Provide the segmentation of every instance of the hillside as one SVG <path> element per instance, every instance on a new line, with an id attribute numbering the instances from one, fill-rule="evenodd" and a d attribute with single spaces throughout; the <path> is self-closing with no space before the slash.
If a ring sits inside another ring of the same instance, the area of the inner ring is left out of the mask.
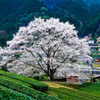
<path id="1" fill-rule="evenodd" d="M 100 35 L 100 13 L 98 14 L 91 19 L 81 27 L 80 32 L 79 34 L 82 35 L 87 34 L 85 35 L 91 34 L 92 34 L 92 35 L 94 38 L 95 39 L 99 37 Z"/>
<path id="2" fill-rule="evenodd" d="M 63 85 L 58 85 L 60 84 L 49 82 L 44 82 L 49 85 L 50 89 L 50 91 L 48 92 L 52 93 L 52 91 L 54 95 L 55 93 L 58 97 L 59 98 L 62 100 L 99 100 L 100 97 L 99 94 L 93 94 L 85 92 L 79 91 L 79 90 L 68 87 L 67 88 L 66 85 L 69 85 L 65 83 L 65 85 L 64 87 L 63 84 L 64 86 L 64 83 L 62 83 Z M 71 84 L 75 87 L 77 85 L 73 84 Z"/>
<path id="3" fill-rule="evenodd" d="M 95 31 L 97 30 L 99 25 L 97 21 L 95 24 L 95 20 L 99 18 L 100 18 L 100 16 L 98 17 L 97 15 L 99 11 L 100 13 L 100 4 L 99 2 L 100 0 L 96 1 L 95 0 L 92 2 L 92 0 L 88 1 L 89 0 L 60 0 L 62 1 L 56 0 L 4 0 L 0 0 L 0 44 L 1 46 L 5 46 L 7 40 L 11 40 L 12 38 L 12 34 L 16 34 L 17 30 L 18 32 L 19 27 L 23 26 L 27 26 L 27 25 L 30 21 L 34 20 L 34 17 L 41 17 L 46 19 L 52 17 L 58 18 L 62 21 L 64 22 L 68 21 L 72 24 L 74 24 L 77 30 L 80 31 L 79 34 L 80 37 L 82 37 L 89 34 L 92 34 L 94 38 L 95 37 L 98 36 L 98 32 Z M 91 6 L 87 6 L 91 3 Z M 94 20 L 94 22 L 90 22 L 93 20 Z M 93 30 L 89 30 L 92 29 L 93 27 Z M 93 23 L 92 25 L 90 24 Z M 88 28 L 87 26 L 88 23 Z M 96 23 L 96 27 L 95 25 Z"/>
<path id="4" fill-rule="evenodd" d="M 15 100 L 67 100 L 65 99 L 70 100 L 99 100 L 100 96 L 98 94 L 94 94 L 83 92 L 77 91 L 79 90 L 73 89 L 62 85 L 56 84 L 58 83 L 47 82 L 41 83 L 43 82 L 37 81 L 35 80 L 21 75 L 13 74 L 15 73 L 5 72 L 0 70 L 0 100 L 9 100 L 7 99 L 12 100 L 12 99 Z M 50 88 L 49 89 L 48 91 L 48 86 L 45 84 L 48 84 Z M 54 96 L 56 97 L 51 97 Z M 57 97 L 59 98 L 54 98 Z M 43 93 L 44 92 L 46 93 Z M 51 95 L 53 96 L 50 96 Z"/>
<path id="5" fill-rule="evenodd" d="M 85 83 L 81 85 L 77 88 L 80 92 L 81 91 L 88 93 L 94 94 L 98 96 L 99 96 L 100 92 L 100 82 L 96 83 Z"/>
<path id="6" fill-rule="evenodd" d="M 58 99 L 44 93 L 43 92 L 46 92 L 48 90 L 48 86 L 47 85 L 43 83 L 30 78 L 29 78 L 19 75 L 7 72 L 1 71 L 0 69 L 0 100 L 9 100 L 7 99 L 12 100 L 12 99 L 17 100 L 58 100 Z M 41 90 L 42 92 L 40 92 Z"/>

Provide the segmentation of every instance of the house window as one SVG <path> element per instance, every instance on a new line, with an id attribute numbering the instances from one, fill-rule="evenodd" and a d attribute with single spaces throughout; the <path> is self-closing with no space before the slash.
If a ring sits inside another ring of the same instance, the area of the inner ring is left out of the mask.
<path id="1" fill-rule="evenodd" d="M 67 79 L 72 80 L 72 78 L 69 78 Z"/>

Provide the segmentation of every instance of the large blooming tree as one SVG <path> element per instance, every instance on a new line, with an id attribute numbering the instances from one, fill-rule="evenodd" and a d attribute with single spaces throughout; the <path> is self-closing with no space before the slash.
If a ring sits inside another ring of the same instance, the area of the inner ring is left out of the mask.
<path id="1" fill-rule="evenodd" d="M 1 54 L 5 53 L 10 55 L 8 56 L 12 58 L 13 59 L 15 59 L 14 55 L 16 54 L 20 54 L 20 57 L 18 57 L 19 61 L 23 62 L 23 63 L 28 65 L 33 66 L 38 69 L 39 69 L 48 75 L 52 81 L 54 79 L 54 75 L 58 68 L 62 66 L 64 67 L 68 67 L 67 64 L 68 63 L 72 64 L 80 61 L 81 57 L 85 60 L 81 60 L 82 62 L 86 62 L 91 60 L 91 58 L 89 55 L 89 47 L 85 40 L 86 39 L 79 39 L 77 35 L 77 31 L 76 31 L 74 26 L 69 24 L 68 22 L 64 23 L 59 21 L 59 19 L 52 18 L 47 20 L 46 20 L 39 18 L 35 18 L 35 20 L 29 23 L 30 24 L 26 27 L 21 27 L 14 37 L 13 40 L 7 42 L 7 44 L 8 46 L 4 49 L 1 48 Z M 4 61 L 10 60 L 12 59 L 7 59 Z"/>

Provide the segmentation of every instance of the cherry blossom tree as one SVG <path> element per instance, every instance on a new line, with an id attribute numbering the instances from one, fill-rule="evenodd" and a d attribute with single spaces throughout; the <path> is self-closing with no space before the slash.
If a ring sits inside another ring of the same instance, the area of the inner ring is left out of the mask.
<path id="1" fill-rule="evenodd" d="M 87 62 L 88 60 L 91 64 L 91 57 L 88 55 L 90 54 L 89 47 L 85 40 L 86 39 L 79 39 L 77 35 L 77 31 L 76 31 L 74 26 L 69 24 L 68 22 L 64 23 L 59 21 L 59 19 L 52 18 L 47 20 L 46 20 L 39 18 L 35 18 L 35 20 L 29 23 L 27 27 L 20 27 L 19 31 L 14 36 L 13 40 L 7 42 L 7 44 L 8 46 L 4 49 L 1 48 L 1 54 L 6 52 L 8 54 L 12 57 L 15 58 L 14 56 L 17 52 L 17 54 L 21 54 L 19 58 L 18 59 L 25 64 L 32 66 L 40 70 L 41 70 L 49 76 L 51 80 L 54 80 L 54 75 L 58 68 L 62 66 L 65 67 L 67 67 L 68 63 L 72 64 L 78 62 L 82 56 L 84 60 L 81 60 L 83 62 Z"/>

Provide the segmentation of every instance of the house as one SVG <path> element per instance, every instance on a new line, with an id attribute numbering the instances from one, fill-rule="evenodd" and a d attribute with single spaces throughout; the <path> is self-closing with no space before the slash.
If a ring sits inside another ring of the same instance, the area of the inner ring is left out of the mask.
<path id="1" fill-rule="evenodd" d="M 68 76 L 70 77 L 64 76 L 66 77 L 57 77 L 53 80 L 55 81 L 64 82 L 77 82 L 77 78 L 79 77 L 75 76 Z"/>
<path id="2" fill-rule="evenodd" d="M 80 83 L 86 82 L 90 82 L 90 78 L 88 76 L 84 75 L 81 75 L 83 76 L 79 76 L 77 79 L 77 82 L 82 82 Z"/>
<path id="3" fill-rule="evenodd" d="M 89 45 L 94 45 L 95 44 L 94 40 L 91 40 L 87 41 Z"/>
<path id="4" fill-rule="evenodd" d="M 77 82 L 77 80 L 78 76 L 69 76 L 71 77 L 66 77 L 66 82 Z"/>
<path id="5" fill-rule="evenodd" d="M 97 38 L 97 43 L 100 44 L 100 37 Z"/>
<path id="6" fill-rule="evenodd" d="M 100 75 L 97 75 L 93 77 L 93 82 L 99 82 L 100 80 Z"/>

